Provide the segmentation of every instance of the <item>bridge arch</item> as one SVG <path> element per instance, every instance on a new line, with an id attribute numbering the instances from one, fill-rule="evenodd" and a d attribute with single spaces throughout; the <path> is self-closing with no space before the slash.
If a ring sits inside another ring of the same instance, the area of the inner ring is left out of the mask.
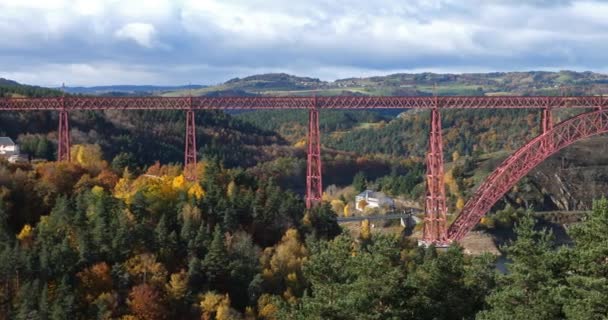
<path id="1" fill-rule="evenodd" d="M 469 232 L 492 207 L 500 199 L 522 178 L 543 161 L 553 154 L 577 141 L 608 132 L 608 109 L 600 109 L 600 110 L 584 113 L 564 121 L 556 125 L 551 129 L 533 139 L 510 156 L 491 174 L 483 182 L 468 201 L 459 215 L 448 229 L 448 238 L 453 241 L 459 241 Z"/>

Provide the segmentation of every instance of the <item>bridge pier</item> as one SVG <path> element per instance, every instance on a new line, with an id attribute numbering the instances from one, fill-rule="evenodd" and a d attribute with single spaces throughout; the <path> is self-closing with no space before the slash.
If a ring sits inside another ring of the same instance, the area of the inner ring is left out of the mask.
<path id="1" fill-rule="evenodd" d="M 545 134 L 549 132 L 553 129 L 554 122 L 553 121 L 552 115 L 552 111 L 550 107 L 549 107 L 542 109 L 541 118 L 541 135 Z M 550 136 L 547 141 L 543 141 L 541 145 L 541 149 L 543 150 L 547 150 L 553 148 L 553 140 Z"/>
<path id="2" fill-rule="evenodd" d="M 322 198 L 322 184 L 321 149 L 319 125 L 319 111 L 316 106 L 316 97 L 315 99 L 314 106 L 309 109 L 308 147 L 307 156 L 307 167 L 306 190 L 306 208 L 310 209 L 321 202 Z"/>
<path id="3" fill-rule="evenodd" d="M 542 109 L 541 120 L 541 134 L 543 134 L 553 129 L 553 124 L 552 111 L 549 107 Z"/>
<path id="4" fill-rule="evenodd" d="M 426 185 L 427 191 L 426 195 L 423 237 L 421 243 L 426 245 L 433 244 L 440 246 L 444 246 L 450 243 L 447 237 L 447 224 L 446 217 L 447 211 L 444 178 L 444 169 L 441 118 L 438 106 L 438 101 L 436 98 L 436 105 L 431 111 L 429 144 L 426 159 L 427 170 L 426 179 Z"/>
<path id="5" fill-rule="evenodd" d="M 197 162 L 196 137 L 195 118 L 195 114 L 193 110 L 189 109 L 186 113 L 186 124 L 185 147 L 184 176 L 189 181 L 195 181 L 197 178 L 196 170 Z"/>
<path id="6" fill-rule="evenodd" d="M 71 158 L 70 153 L 70 144 L 69 121 L 69 116 L 67 111 L 64 108 L 59 111 L 58 142 L 57 161 L 62 162 L 70 162 Z"/>

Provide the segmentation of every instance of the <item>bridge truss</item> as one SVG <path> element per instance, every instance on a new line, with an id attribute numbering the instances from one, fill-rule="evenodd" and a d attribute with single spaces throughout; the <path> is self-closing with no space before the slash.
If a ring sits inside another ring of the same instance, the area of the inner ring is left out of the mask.
<path id="1" fill-rule="evenodd" d="M 578 140 L 608 131 L 608 99 L 598 96 L 540 97 L 509 96 L 491 97 L 290 97 L 99 97 L 64 96 L 55 98 L 16 98 L 0 99 L 0 111 L 25 111 L 46 110 L 59 112 L 58 139 L 58 161 L 70 161 L 69 112 L 80 110 L 184 110 L 186 114 L 184 173 L 187 179 L 196 180 L 196 163 L 197 159 L 195 117 L 195 110 L 215 110 L 302 109 L 309 110 L 306 206 L 310 208 L 321 202 L 322 190 L 322 170 L 319 122 L 319 110 L 328 109 L 431 109 L 431 119 L 427 157 L 425 225 L 423 235 L 423 243 L 444 245 L 463 238 L 507 191 L 533 168 L 552 154 Z M 447 109 L 541 109 L 541 134 L 512 155 L 481 184 L 452 225 L 448 229 L 446 219 L 447 212 L 445 188 L 443 178 L 443 149 L 440 111 Z M 580 115 L 554 126 L 550 110 L 565 108 L 593 109 L 598 110 Z"/>

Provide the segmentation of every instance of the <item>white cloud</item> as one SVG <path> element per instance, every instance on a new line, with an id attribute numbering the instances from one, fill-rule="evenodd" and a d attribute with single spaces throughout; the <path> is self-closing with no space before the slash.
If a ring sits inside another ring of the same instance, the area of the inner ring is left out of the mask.
<path id="1" fill-rule="evenodd" d="M 608 49 L 608 2 L 600 0 L 374 0 L 311 0 L 299 2 L 274 0 L 0 0 L 0 77 L 12 76 L 33 83 L 46 83 L 37 68 L 65 73 L 59 75 L 73 78 L 64 80 L 69 83 L 88 82 L 111 83 L 126 79 L 135 83 L 154 82 L 213 82 L 249 72 L 283 71 L 327 78 L 365 75 L 403 70 L 459 71 L 568 68 L 602 70 L 607 62 L 604 52 Z M 74 66 L 92 66 L 96 72 L 89 73 Z M 134 77 L 126 76 L 126 71 L 133 72 Z"/>
<path id="2" fill-rule="evenodd" d="M 138 44 L 144 47 L 149 48 L 153 46 L 154 37 L 156 30 L 154 26 L 150 24 L 146 23 L 128 23 L 121 28 L 115 32 L 116 37 L 120 39 L 127 39 L 135 41 Z"/>

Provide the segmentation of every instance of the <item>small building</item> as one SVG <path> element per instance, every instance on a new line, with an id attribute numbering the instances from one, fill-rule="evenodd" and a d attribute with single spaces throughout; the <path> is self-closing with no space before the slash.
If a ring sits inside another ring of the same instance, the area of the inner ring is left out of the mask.
<path id="1" fill-rule="evenodd" d="M 20 154 L 18 145 L 14 143 L 12 139 L 8 137 L 0 137 L 0 156 L 5 157 L 9 157 L 14 155 L 18 155 Z"/>
<path id="2" fill-rule="evenodd" d="M 382 208 L 380 207 L 393 208 L 394 206 L 394 200 L 381 192 L 377 192 L 369 190 L 364 191 L 355 197 L 355 207 L 357 211 L 362 211 L 366 208 Z"/>

